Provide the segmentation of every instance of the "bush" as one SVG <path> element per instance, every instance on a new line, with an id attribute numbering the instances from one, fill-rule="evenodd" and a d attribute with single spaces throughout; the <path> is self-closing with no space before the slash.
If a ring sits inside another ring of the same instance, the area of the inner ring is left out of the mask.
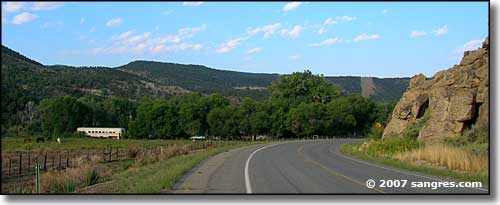
<path id="1" fill-rule="evenodd" d="M 91 167 L 87 172 L 85 180 L 85 185 L 88 186 L 93 185 L 97 183 L 100 177 L 100 175 L 96 168 L 95 167 Z"/>
<path id="2" fill-rule="evenodd" d="M 370 139 L 372 139 L 376 140 L 381 139 L 381 138 L 383 134 L 384 128 L 381 123 L 378 123 L 378 122 L 374 124 L 370 129 L 367 137 Z"/>
<path id="3" fill-rule="evenodd" d="M 365 153 L 372 156 L 377 157 L 390 157 L 394 154 L 400 152 L 404 152 L 415 149 L 419 148 L 421 146 L 419 142 L 415 139 L 405 138 L 401 138 L 394 137 L 381 140 L 371 140 L 366 144 Z"/>
<path id="4" fill-rule="evenodd" d="M 489 139 L 488 138 L 488 129 L 484 127 L 475 125 L 472 125 L 470 129 L 466 130 L 463 134 L 463 135 L 467 140 L 468 142 L 477 143 L 488 143 Z"/>
<path id="5" fill-rule="evenodd" d="M 405 138 L 412 139 L 417 139 L 420 131 L 426 125 L 428 120 L 430 116 L 430 112 L 428 111 L 427 111 L 422 118 L 417 119 L 416 121 L 412 123 L 402 132 L 402 136 Z"/>
<path id="6" fill-rule="evenodd" d="M 470 129 L 465 130 L 462 135 L 451 138 L 449 138 L 445 139 L 445 143 L 450 144 L 456 146 L 466 146 L 472 144 L 488 144 L 489 141 L 488 136 L 488 129 L 483 126 L 473 125 L 472 125 Z"/>

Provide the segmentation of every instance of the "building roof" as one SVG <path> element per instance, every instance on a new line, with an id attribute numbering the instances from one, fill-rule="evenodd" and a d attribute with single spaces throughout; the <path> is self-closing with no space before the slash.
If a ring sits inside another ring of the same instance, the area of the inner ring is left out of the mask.
<path id="1" fill-rule="evenodd" d="M 126 130 L 123 128 L 111 128 L 95 127 L 80 127 L 76 129 L 79 130 Z"/>

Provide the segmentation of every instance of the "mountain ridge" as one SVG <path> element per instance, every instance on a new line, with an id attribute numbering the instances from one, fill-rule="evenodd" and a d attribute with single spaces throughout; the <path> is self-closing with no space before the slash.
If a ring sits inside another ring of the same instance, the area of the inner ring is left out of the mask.
<path id="1" fill-rule="evenodd" d="M 55 81 L 61 81 L 55 86 L 63 86 L 65 91 L 59 94 L 80 95 L 89 94 L 88 90 L 93 90 L 91 94 L 100 94 L 106 96 L 116 96 L 137 99 L 143 96 L 155 96 L 164 97 L 187 92 L 198 92 L 203 94 L 220 93 L 224 96 L 238 98 L 249 97 L 259 100 L 269 97 L 269 93 L 266 88 L 270 86 L 271 82 L 285 74 L 269 73 L 255 73 L 217 69 L 197 64 L 185 64 L 144 60 L 135 60 L 123 65 L 114 67 L 95 66 L 46 65 L 30 59 L 22 54 L 2 45 L 2 63 L 10 66 L 2 66 L 2 73 L 10 69 L 4 67 L 13 67 L 26 69 L 24 75 L 36 75 L 29 77 L 42 78 L 49 81 L 59 78 L 64 78 Z M 386 101 L 397 101 L 407 87 L 409 78 L 387 78 L 352 76 L 324 76 L 329 81 L 342 87 L 347 94 L 355 93 L 362 94 L 364 89 L 371 89 L 368 96 L 375 100 Z M 372 88 L 366 88 L 362 84 L 361 78 L 369 78 L 373 80 Z M 92 78 L 96 78 L 96 82 L 92 82 Z M 135 90 L 135 94 L 132 93 L 130 89 Z M 53 93 L 48 96 L 58 95 Z M 140 95 L 141 91 L 145 95 Z"/>

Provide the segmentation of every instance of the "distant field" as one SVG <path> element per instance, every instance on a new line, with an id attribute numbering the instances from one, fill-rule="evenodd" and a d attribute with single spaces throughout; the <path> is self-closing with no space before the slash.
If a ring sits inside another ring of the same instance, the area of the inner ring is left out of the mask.
<path id="1" fill-rule="evenodd" d="M 193 142 L 189 140 L 147 140 L 125 139 L 118 140 L 108 139 L 84 138 L 61 138 L 61 145 L 54 141 L 49 142 L 37 143 L 34 140 L 30 143 L 24 143 L 24 138 L 1 138 L 1 144 L 2 152 L 27 152 L 50 151 L 78 150 L 83 149 L 99 149 L 111 147 L 116 148 L 127 148 L 132 144 L 141 146 L 145 148 L 168 145 L 173 144 L 188 144 Z"/>

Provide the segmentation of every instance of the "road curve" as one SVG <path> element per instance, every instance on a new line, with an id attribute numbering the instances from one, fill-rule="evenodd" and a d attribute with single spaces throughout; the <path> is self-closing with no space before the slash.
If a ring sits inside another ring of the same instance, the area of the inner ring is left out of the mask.
<path id="1" fill-rule="evenodd" d="M 179 181 L 169 193 L 214 193 L 289 194 L 369 194 L 441 194 L 445 193 L 454 194 L 464 193 L 469 194 L 488 194 L 488 190 L 484 188 L 421 188 L 411 187 L 412 182 L 430 182 L 455 181 L 392 168 L 367 162 L 341 154 L 337 150 L 342 144 L 354 142 L 354 140 L 319 140 L 315 141 L 299 141 L 271 144 L 264 144 L 238 148 L 212 157 L 194 168 Z M 405 187 L 381 187 L 377 185 L 373 188 L 368 188 L 365 182 L 371 178 L 377 183 L 381 180 L 408 180 Z"/>

